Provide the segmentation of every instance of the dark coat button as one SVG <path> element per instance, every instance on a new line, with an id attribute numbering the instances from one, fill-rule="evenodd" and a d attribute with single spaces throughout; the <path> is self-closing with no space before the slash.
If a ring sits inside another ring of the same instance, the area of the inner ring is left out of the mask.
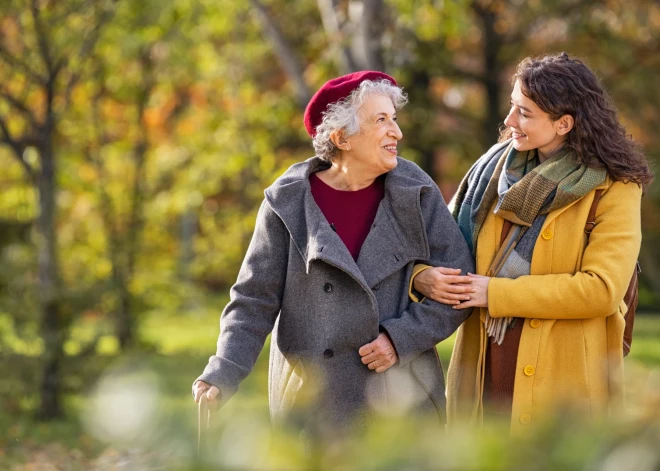
<path id="1" fill-rule="evenodd" d="M 324 286 L 324 291 L 328 293 L 330 293 L 332 290 L 332 285 L 330 283 L 326 283 Z"/>
<path id="2" fill-rule="evenodd" d="M 380 281 L 379 283 L 375 284 L 377 285 L 374 285 L 372 289 L 375 291 L 376 290 L 380 289 L 381 285 Z"/>
<path id="3" fill-rule="evenodd" d="M 323 356 L 328 359 L 332 358 L 334 355 L 334 353 L 332 349 L 327 349 L 323 352 Z"/>

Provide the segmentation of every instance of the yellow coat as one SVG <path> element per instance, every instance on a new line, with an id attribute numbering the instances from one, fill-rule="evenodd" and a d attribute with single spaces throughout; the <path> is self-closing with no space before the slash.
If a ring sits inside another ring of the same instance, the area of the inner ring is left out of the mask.
<path id="1" fill-rule="evenodd" d="M 517 360 L 511 422 L 512 432 L 519 432 L 551 412 L 555 405 L 568 403 L 593 417 L 609 413 L 623 405 L 623 372 L 622 339 L 626 307 L 622 300 L 634 270 L 641 242 L 640 206 L 642 191 L 639 185 L 608 180 L 599 187 L 605 190 L 598 205 L 595 226 L 587 247 L 584 227 L 596 190 L 570 205 L 549 214 L 534 248 L 530 275 L 515 279 L 491 278 L 488 289 L 489 312 L 492 317 L 522 317 L 524 322 Z M 483 416 L 482 399 L 486 337 L 482 323 L 486 310 L 477 308 L 459 329 L 448 372 L 447 401 L 449 423 L 462 423 L 467 419 L 479 424 Z M 477 243 L 476 265 L 478 274 L 485 274 L 499 247 L 503 221 L 491 211 L 482 227 Z"/>

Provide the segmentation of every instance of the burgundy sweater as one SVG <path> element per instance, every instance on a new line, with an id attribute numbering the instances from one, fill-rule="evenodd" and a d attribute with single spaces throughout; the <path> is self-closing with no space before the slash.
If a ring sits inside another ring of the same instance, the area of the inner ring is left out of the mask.
<path id="1" fill-rule="evenodd" d="M 355 191 L 348 191 L 336 190 L 325 183 L 315 174 L 311 174 L 310 179 L 311 191 L 315 201 L 331 226 L 336 232 L 351 254 L 353 259 L 357 261 L 360 250 L 369 232 L 376 215 L 379 204 L 384 195 L 384 176 L 379 177 L 368 187 Z"/>

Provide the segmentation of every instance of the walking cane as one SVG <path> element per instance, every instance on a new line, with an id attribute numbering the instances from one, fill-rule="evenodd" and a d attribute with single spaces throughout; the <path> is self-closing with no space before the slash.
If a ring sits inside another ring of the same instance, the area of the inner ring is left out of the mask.
<path id="1" fill-rule="evenodd" d="M 207 401 L 206 390 L 201 396 L 198 407 L 198 438 L 197 455 L 199 459 L 201 456 L 201 446 L 203 439 L 204 434 L 208 435 L 208 430 L 210 426 L 211 415 L 211 411 L 208 405 L 208 399 Z M 207 429 L 207 432 L 203 433 L 203 429 Z"/>

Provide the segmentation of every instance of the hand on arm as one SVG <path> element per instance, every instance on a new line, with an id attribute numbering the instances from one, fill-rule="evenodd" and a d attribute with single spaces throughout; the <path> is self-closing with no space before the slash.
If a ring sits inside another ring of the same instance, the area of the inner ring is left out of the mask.
<path id="1" fill-rule="evenodd" d="M 471 281 L 471 286 L 473 290 L 469 300 L 460 302 L 460 303 L 453 306 L 454 309 L 463 309 L 473 307 L 488 307 L 488 286 L 491 279 L 490 277 L 473 274 L 468 273 L 468 277 Z"/>
<path id="2" fill-rule="evenodd" d="M 442 267 L 432 267 L 422 271 L 415 276 L 413 283 L 415 290 L 421 293 L 425 296 L 438 302 L 450 305 L 457 305 L 464 301 L 471 300 L 471 294 L 475 292 L 474 288 L 471 284 L 473 280 L 468 276 L 460 276 L 462 270 Z"/>
<path id="3" fill-rule="evenodd" d="M 469 315 L 471 310 L 454 310 L 448 305 L 427 298 L 420 302 L 411 302 L 398 316 L 380 321 L 380 328 L 387 333 L 395 349 L 400 364 L 405 365 L 424 351 L 434 348 L 436 344 L 450 336 Z M 429 187 L 420 193 L 420 203 L 429 250 L 428 258 L 419 261 L 424 264 L 439 267 L 449 267 L 460 269 L 463 273 L 474 270 L 474 259 L 458 227 L 447 209 L 441 194 L 433 182 L 429 182 Z"/>

